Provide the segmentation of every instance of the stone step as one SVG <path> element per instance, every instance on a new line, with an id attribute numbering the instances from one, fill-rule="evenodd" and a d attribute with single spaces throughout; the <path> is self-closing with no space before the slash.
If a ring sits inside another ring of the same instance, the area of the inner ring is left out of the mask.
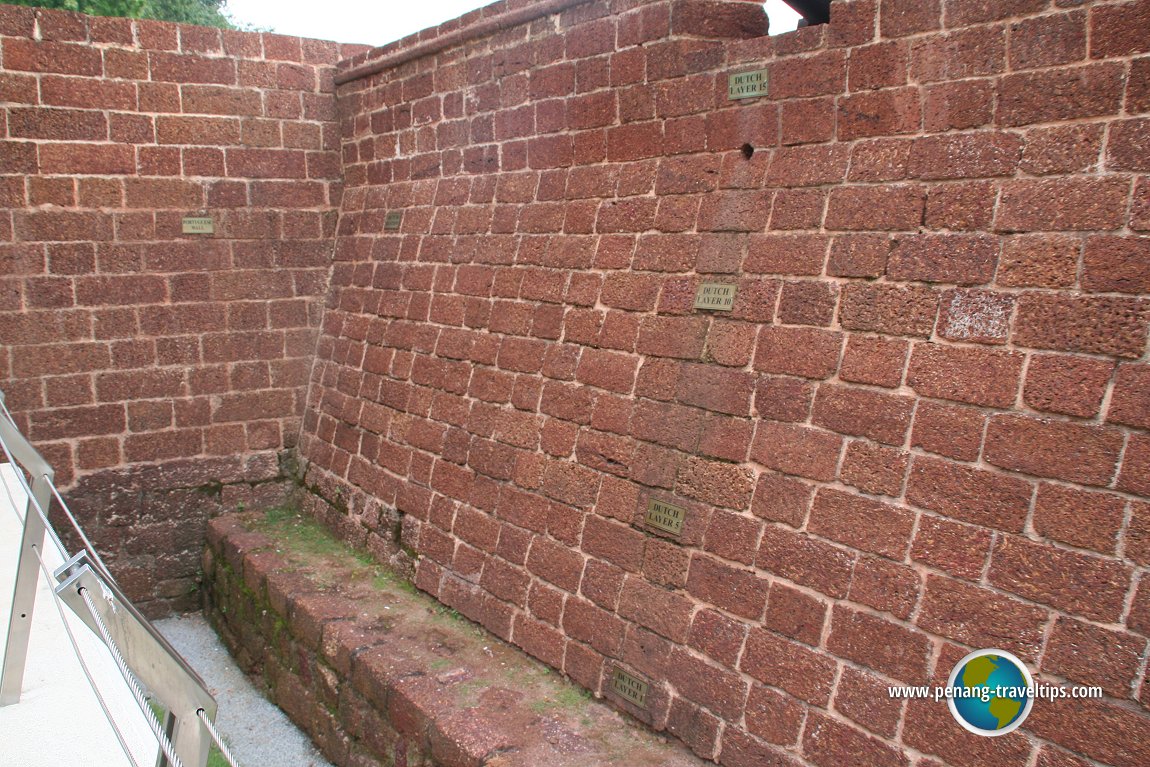
<path id="1" fill-rule="evenodd" d="M 249 513 L 220 517 L 211 523 L 204 558 L 206 614 L 245 670 L 261 678 L 274 701 L 314 739 L 327 758 L 340 767 L 432 767 L 589 767 L 626 764 L 630 767 L 698 767 L 705 764 L 673 739 L 662 737 L 589 695 L 554 672 L 415 589 L 409 583 L 335 541 L 314 522 L 282 511 L 277 514 Z"/>

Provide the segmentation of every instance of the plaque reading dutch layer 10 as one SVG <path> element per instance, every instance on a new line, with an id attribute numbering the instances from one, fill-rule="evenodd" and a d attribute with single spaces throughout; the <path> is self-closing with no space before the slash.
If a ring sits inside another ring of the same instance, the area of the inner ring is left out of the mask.
<path id="1" fill-rule="evenodd" d="M 737 285 L 718 283 L 703 283 L 698 288 L 693 308 L 716 311 L 732 311 L 737 291 Z"/>
<path id="2" fill-rule="evenodd" d="M 612 687 L 614 691 L 624 698 L 641 708 L 645 708 L 647 694 L 649 687 L 647 683 L 628 674 L 620 669 L 615 668 L 612 679 Z"/>
<path id="3" fill-rule="evenodd" d="M 645 521 L 648 526 L 653 527 L 676 536 L 681 535 L 686 512 L 683 508 L 651 498 L 649 501 L 645 517 Z"/>
<path id="4" fill-rule="evenodd" d="M 769 70 L 763 69 L 754 71 L 728 75 L 728 98 L 733 100 L 758 97 L 768 95 L 769 85 Z"/>
<path id="5" fill-rule="evenodd" d="M 182 220 L 182 232 L 185 234 L 214 234 L 214 223 L 212 218 L 208 217 L 184 217 Z"/>
<path id="6" fill-rule="evenodd" d="M 384 223 L 384 231 L 396 231 L 400 230 L 402 221 L 402 211 L 389 211 L 386 215 Z"/>

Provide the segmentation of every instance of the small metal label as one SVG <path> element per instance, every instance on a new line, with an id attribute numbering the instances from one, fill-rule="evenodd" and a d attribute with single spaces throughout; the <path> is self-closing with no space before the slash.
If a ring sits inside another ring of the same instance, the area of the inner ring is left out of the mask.
<path id="1" fill-rule="evenodd" d="M 648 503 L 645 519 L 647 525 L 664 531 L 676 536 L 681 535 L 686 512 L 685 510 L 674 505 L 651 498 Z"/>
<path id="2" fill-rule="evenodd" d="M 733 100 L 758 97 L 768 95 L 769 85 L 769 69 L 762 69 L 749 72 L 728 75 L 728 98 Z"/>
<path id="3" fill-rule="evenodd" d="M 704 283 L 699 286 L 693 308 L 716 311 L 732 311 L 737 291 L 737 285 L 718 283 Z"/>
<path id="4" fill-rule="evenodd" d="M 649 687 L 648 683 L 630 675 L 620 669 L 615 668 L 612 679 L 612 689 L 622 697 L 641 708 L 645 708 L 647 695 Z"/>
<path id="5" fill-rule="evenodd" d="M 391 211 L 386 214 L 384 225 L 384 231 L 396 231 L 400 230 L 402 221 L 402 211 Z"/>
<path id="6" fill-rule="evenodd" d="M 214 222 L 212 218 L 208 217 L 184 217 L 182 220 L 182 232 L 185 234 L 214 234 Z"/>

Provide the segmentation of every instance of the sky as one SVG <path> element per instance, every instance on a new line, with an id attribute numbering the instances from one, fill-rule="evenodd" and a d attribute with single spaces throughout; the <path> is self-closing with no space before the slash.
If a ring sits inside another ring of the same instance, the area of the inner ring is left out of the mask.
<path id="1" fill-rule="evenodd" d="M 321 0 L 317 2 L 284 2 L 280 0 L 227 0 L 227 9 L 232 18 L 240 23 L 284 34 L 378 46 L 458 17 L 469 11 L 487 4 L 493 0 L 382 0 L 375 2 L 360 0 Z M 767 0 L 767 8 L 771 21 L 771 32 L 776 33 L 793 29 L 799 17 L 780 0 Z"/>

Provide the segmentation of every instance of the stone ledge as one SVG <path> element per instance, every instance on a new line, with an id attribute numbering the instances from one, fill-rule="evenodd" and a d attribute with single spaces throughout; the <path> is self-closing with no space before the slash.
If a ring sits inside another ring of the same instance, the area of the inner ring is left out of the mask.
<path id="1" fill-rule="evenodd" d="M 206 613 L 246 672 L 261 677 L 270 695 L 338 767 L 540 767 L 590 767 L 624 763 L 632 767 L 700 767 L 704 763 L 676 742 L 659 737 L 616 712 L 530 658 L 332 540 L 315 524 L 290 516 L 270 525 L 262 513 L 223 516 L 211 522 L 204 557 Z"/>

